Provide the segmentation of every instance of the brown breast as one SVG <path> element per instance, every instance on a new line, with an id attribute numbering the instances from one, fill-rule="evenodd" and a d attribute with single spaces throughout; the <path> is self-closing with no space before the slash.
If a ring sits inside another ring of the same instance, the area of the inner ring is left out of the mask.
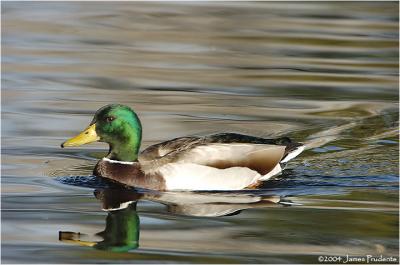
<path id="1" fill-rule="evenodd" d="M 113 163 L 109 161 L 102 159 L 97 164 L 94 169 L 93 173 L 95 176 L 107 178 L 129 186 L 157 190 L 165 190 L 165 180 L 159 175 L 155 173 L 146 175 L 141 169 L 140 165 L 137 161 L 132 164 Z"/>

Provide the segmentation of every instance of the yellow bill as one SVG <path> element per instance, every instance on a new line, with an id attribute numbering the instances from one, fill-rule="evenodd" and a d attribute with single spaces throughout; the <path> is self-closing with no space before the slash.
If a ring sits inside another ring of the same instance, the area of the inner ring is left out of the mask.
<path id="1" fill-rule="evenodd" d="M 67 147 L 79 146 L 85 144 L 93 142 L 100 140 L 100 138 L 97 134 L 95 128 L 95 123 L 87 128 L 82 132 L 78 135 L 68 140 L 61 144 L 61 146 L 62 148 Z"/>

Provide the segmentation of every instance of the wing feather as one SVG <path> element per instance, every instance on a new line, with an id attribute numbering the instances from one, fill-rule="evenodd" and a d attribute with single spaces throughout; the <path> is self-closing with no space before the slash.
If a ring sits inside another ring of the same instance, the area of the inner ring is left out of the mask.
<path id="1" fill-rule="evenodd" d="M 201 141 L 201 138 L 197 137 L 180 137 L 182 138 L 177 138 L 167 141 L 154 145 L 150 146 L 144 150 L 139 154 L 139 162 L 144 162 L 153 160 L 158 159 L 167 155 L 174 154 L 190 149 Z"/>

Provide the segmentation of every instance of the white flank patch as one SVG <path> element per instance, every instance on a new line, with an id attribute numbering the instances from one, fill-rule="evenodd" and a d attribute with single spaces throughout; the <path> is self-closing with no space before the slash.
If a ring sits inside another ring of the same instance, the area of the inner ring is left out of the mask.
<path id="1" fill-rule="evenodd" d="M 279 163 L 270 171 L 270 172 L 260 178 L 259 180 L 263 181 L 267 180 L 276 175 L 277 175 L 282 172 L 282 169 Z"/>
<path id="2" fill-rule="evenodd" d="M 304 150 L 305 146 L 301 146 L 299 147 L 293 151 L 288 154 L 282 161 L 279 162 L 281 163 L 285 163 L 299 155 L 303 150 Z"/>
<path id="3" fill-rule="evenodd" d="M 118 164 L 133 165 L 134 163 L 138 163 L 136 162 L 120 161 L 116 160 L 112 160 L 108 158 L 104 157 L 102 160 L 112 163 Z"/>
<path id="4" fill-rule="evenodd" d="M 242 167 L 233 167 L 225 169 L 221 169 L 190 163 L 170 163 L 160 168 L 159 171 L 166 181 L 166 189 L 169 190 L 239 190 L 245 188 L 258 180 L 262 176 L 258 173 L 248 168 Z"/>

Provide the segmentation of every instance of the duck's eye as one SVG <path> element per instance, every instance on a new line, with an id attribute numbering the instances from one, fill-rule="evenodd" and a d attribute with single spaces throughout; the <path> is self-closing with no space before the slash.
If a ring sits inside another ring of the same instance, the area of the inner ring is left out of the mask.
<path id="1" fill-rule="evenodd" d="M 106 122 L 111 122 L 116 119 L 114 118 L 116 117 L 111 116 L 107 116 L 109 117 L 106 117 Z"/>

